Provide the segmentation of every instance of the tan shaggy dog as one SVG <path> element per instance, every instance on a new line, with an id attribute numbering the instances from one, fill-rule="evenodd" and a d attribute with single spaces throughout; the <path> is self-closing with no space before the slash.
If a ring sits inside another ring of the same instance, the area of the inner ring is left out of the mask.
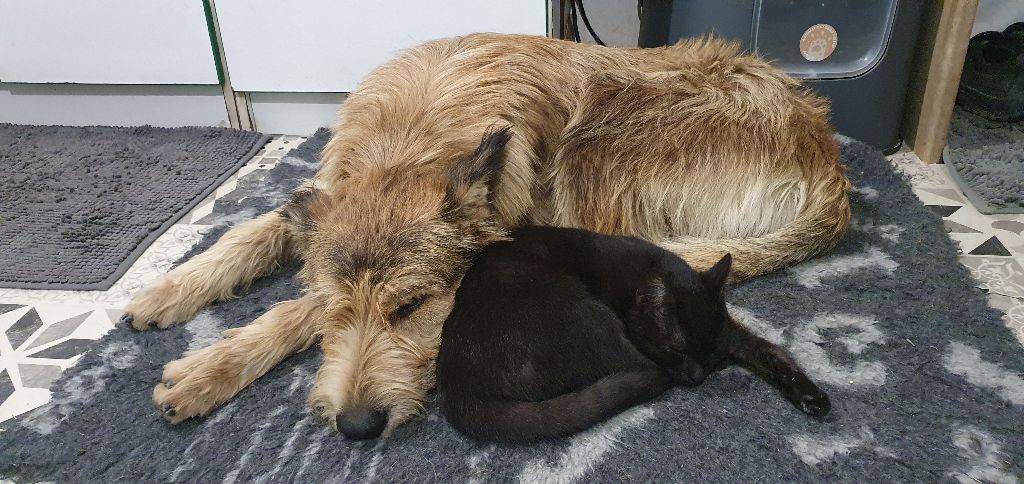
<path id="1" fill-rule="evenodd" d="M 530 36 L 478 34 L 429 42 L 404 52 L 376 70 L 347 98 L 315 179 L 286 206 L 233 228 L 206 252 L 189 260 L 137 295 L 127 309 L 127 318 L 139 330 L 185 323 L 210 302 L 231 298 L 234 289 L 274 270 L 284 259 L 301 258 L 305 296 L 278 304 L 248 326 L 226 331 L 224 340 L 167 364 L 153 400 L 172 423 L 211 412 L 288 356 L 319 341 L 325 356 L 309 400 L 315 412 L 349 436 L 373 436 L 403 423 L 419 413 L 432 386 L 441 325 L 451 307 L 455 290 L 475 253 L 521 223 L 549 224 L 644 237 L 675 252 L 701 270 L 731 252 L 736 281 L 769 272 L 833 248 L 849 223 L 848 181 L 838 160 L 838 147 L 827 119 L 828 104 L 758 57 L 742 55 L 734 44 L 700 38 L 657 49 L 617 49 Z"/>

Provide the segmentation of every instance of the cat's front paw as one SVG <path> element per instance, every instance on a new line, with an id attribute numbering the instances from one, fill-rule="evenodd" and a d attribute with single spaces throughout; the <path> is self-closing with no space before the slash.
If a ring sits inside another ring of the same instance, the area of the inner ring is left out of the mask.
<path id="1" fill-rule="evenodd" d="M 822 417 L 828 414 L 831 408 L 830 398 L 824 392 L 817 388 L 811 388 L 808 392 L 800 394 L 794 399 L 793 403 L 803 412 L 816 417 Z"/>

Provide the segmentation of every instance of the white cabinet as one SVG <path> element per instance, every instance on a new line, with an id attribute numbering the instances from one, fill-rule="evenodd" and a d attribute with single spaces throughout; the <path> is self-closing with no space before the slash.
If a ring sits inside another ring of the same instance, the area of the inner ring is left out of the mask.
<path id="1" fill-rule="evenodd" d="M 0 122 L 44 124 L 178 125 L 225 125 L 228 120 L 204 0 L 0 0 Z M 306 133 L 330 124 L 345 92 L 353 90 L 365 75 L 399 51 L 431 39 L 477 32 L 495 32 L 545 35 L 548 27 L 548 0 L 205 0 L 214 6 L 232 90 L 249 93 L 247 108 L 255 120 L 256 128 L 269 132 Z"/>
<path id="2" fill-rule="evenodd" d="M 20 83 L 161 84 L 219 84 L 218 77 L 202 0 L 0 0 L 0 81 Z"/>
<path id="3" fill-rule="evenodd" d="M 544 35 L 547 31 L 547 1 L 540 0 L 216 0 L 215 4 L 232 87 L 239 91 L 287 92 L 350 92 L 369 71 L 391 57 L 396 51 L 431 39 L 484 31 Z"/>

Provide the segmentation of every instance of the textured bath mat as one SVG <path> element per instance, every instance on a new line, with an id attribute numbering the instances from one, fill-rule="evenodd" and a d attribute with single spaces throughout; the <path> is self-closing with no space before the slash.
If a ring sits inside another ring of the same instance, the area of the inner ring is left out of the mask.
<path id="1" fill-rule="evenodd" d="M 711 376 L 701 387 L 676 389 L 576 437 L 540 445 L 517 447 L 480 445 L 460 437 L 429 404 L 424 418 L 401 427 L 387 440 L 352 444 L 308 415 L 304 402 L 321 357 L 316 348 L 290 358 L 207 418 L 169 427 L 152 406 L 151 395 L 164 363 L 216 339 L 222 329 L 245 324 L 275 302 L 299 295 L 292 264 L 276 276 L 259 281 L 242 298 L 213 306 L 182 328 L 142 333 L 116 328 L 53 386 L 54 402 L 9 423 L 0 435 L 0 474 L 28 481 L 89 482 L 484 482 L 1011 482 L 1024 476 L 1024 352 L 956 260 L 956 251 L 935 214 L 925 208 L 882 156 L 859 143 L 845 145 L 842 155 L 859 190 L 852 195 L 855 217 L 850 233 L 834 253 L 736 287 L 729 298 L 738 317 L 767 338 L 787 347 L 832 396 L 833 412 L 821 421 L 800 413 L 761 380 L 737 368 Z M 312 172 L 316 149 L 327 139 L 322 133 L 282 160 L 263 180 L 246 180 L 226 199 L 218 200 L 213 215 L 223 222 L 269 210 L 284 199 L 286 191 Z M 222 229 L 206 237 L 199 248 L 210 246 Z"/>
<path id="2" fill-rule="evenodd" d="M 0 287 L 37 289 L 102 290 L 109 288 L 160 234 L 195 206 L 257 152 L 267 139 L 263 134 L 220 128 L 80 127 L 0 125 Z"/>
<path id="3" fill-rule="evenodd" d="M 975 207 L 982 213 L 1024 213 L 1024 124 L 991 121 L 957 107 L 954 113 L 944 159 L 951 166 L 949 172 Z"/>

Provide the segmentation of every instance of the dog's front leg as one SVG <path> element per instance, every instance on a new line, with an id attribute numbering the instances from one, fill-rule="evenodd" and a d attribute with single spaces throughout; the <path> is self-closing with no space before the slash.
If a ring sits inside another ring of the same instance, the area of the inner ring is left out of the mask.
<path id="1" fill-rule="evenodd" d="M 292 227 L 286 218 L 278 209 L 249 221 L 237 225 L 223 235 L 212 247 L 179 266 L 135 295 L 127 307 L 122 320 L 131 324 L 135 329 L 146 330 L 155 327 L 164 328 L 190 320 L 204 307 L 214 301 L 230 298 L 236 286 L 245 285 L 273 270 L 290 254 L 293 243 Z"/>
<path id="2" fill-rule="evenodd" d="M 322 309 L 311 296 L 279 303 L 247 326 L 224 331 L 225 338 L 209 347 L 186 353 L 182 358 L 165 365 L 162 380 L 154 389 L 154 403 L 170 423 L 178 423 L 188 418 L 205 415 L 228 400 L 290 355 L 308 348 L 317 338 L 317 321 Z"/>

